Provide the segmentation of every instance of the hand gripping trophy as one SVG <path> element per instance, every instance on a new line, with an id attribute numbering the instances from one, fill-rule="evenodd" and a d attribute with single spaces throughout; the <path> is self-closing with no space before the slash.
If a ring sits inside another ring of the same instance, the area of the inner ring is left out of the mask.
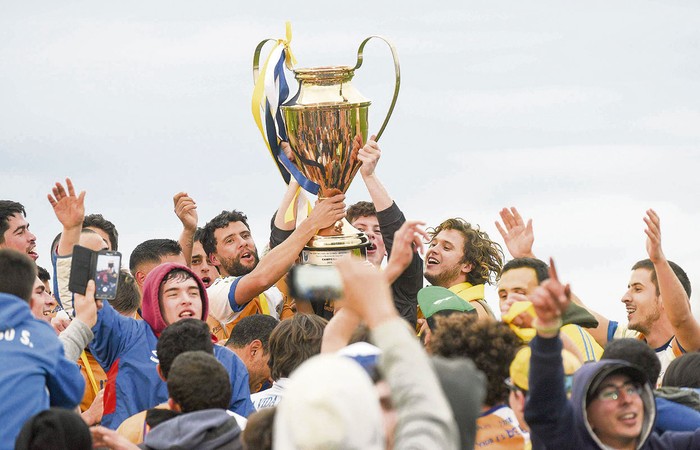
<path id="1" fill-rule="evenodd" d="M 290 50 L 291 30 L 287 22 L 287 38 L 278 40 L 266 39 L 259 44 L 254 52 L 253 69 L 255 84 L 253 99 L 253 116 L 286 183 L 292 175 L 307 192 L 318 196 L 320 201 L 327 197 L 347 191 L 361 164 L 356 156 L 368 138 L 368 114 L 371 101 L 362 96 L 352 83 L 353 73 L 362 66 L 364 46 L 372 39 L 379 39 L 390 45 L 396 76 L 393 98 L 387 114 L 377 135 L 377 141 L 386 127 L 396 102 L 400 85 L 400 73 L 396 50 L 390 42 L 379 36 L 368 37 L 359 46 L 356 65 L 307 68 L 295 69 L 296 61 Z M 302 264 L 331 265 L 336 260 L 349 253 L 365 257 L 369 239 L 343 219 L 331 227 L 321 230 L 306 245 L 301 256 Z M 298 92 L 290 98 L 284 67 L 293 72 L 299 84 Z M 261 70 L 259 65 L 262 48 L 270 41 L 276 42 Z M 293 162 L 281 151 L 280 144 L 285 141 L 291 145 Z"/>

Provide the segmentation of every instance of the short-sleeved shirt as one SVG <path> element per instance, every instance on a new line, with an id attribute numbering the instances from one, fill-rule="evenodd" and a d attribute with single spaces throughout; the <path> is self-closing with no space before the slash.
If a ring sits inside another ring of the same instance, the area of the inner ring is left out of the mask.
<path id="1" fill-rule="evenodd" d="M 477 430 L 475 444 L 475 448 L 481 448 L 493 450 L 523 449 L 530 441 L 529 433 L 522 429 L 512 409 L 504 405 L 498 405 L 483 413 L 477 420 Z"/>
<path id="2" fill-rule="evenodd" d="M 277 309 L 284 301 L 284 296 L 275 286 L 271 287 L 245 304 L 239 305 L 235 300 L 235 291 L 238 283 L 243 277 L 228 276 L 219 278 L 206 290 L 209 300 L 209 318 L 208 323 L 213 334 L 221 340 L 227 339 L 231 330 L 242 318 L 257 314 L 266 314 L 279 319 Z"/>

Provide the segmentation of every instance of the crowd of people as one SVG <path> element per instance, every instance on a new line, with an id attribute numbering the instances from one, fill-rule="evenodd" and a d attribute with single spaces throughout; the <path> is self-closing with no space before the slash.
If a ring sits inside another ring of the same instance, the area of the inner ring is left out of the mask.
<path id="1" fill-rule="evenodd" d="M 459 449 L 700 449 L 700 326 L 690 311 L 691 288 L 687 273 L 663 254 L 660 218 L 652 209 L 645 212 L 647 259 L 631 263 L 631 274 L 619 308 L 626 308 L 628 324 L 613 321 L 587 307 L 558 276 L 553 261 L 545 262 L 533 255 L 534 227 L 514 208 L 503 208 L 496 224 L 510 256 L 479 226 L 454 217 L 426 229 L 421 221 L 408 221 L 375 173 L 382 152 L 371 138 L 358 154 L 361 176 L 371 199 L 346 206 L 344 194 L 331 195 L 316 204 L 306 218 L 296 218 L 298 184 L 292 179 L 273 217 L 269 241 L 260 256 L 244 213 L 229 209 L 200 224 L 195 200 L 182 191 L 173 197 L 174 209 L 184 228 L 178 238 L 156 237 L 139 244 L 112 277 L 118 283 L 114 300 L 95 299 L 95 281 L 89 281 L 84 293 L 71 288 L 72 257 L 76 244 L 94 251 L 119 251 L 117 227 L 99 213 L 85 215 L 85 191 L 78 193 L 69 178 L 52 186 L 48 200 L 63 228 L 50 247 L 51 266 L 37 267 L 37 243 L 27 220 L 32 215 L 18 201 L 0 200 L 0 427 L 0 449 L 169 449 Z M 335 262 L 343 287 L 341 297 L 315 302 L 291 297 L 286 276 L 311 238 L 344 218 L 370 238 L 365 260 L 348 256 Z M 485 300 L 485 284 L 496 284 L 500 309 L 499 319 Z"/>

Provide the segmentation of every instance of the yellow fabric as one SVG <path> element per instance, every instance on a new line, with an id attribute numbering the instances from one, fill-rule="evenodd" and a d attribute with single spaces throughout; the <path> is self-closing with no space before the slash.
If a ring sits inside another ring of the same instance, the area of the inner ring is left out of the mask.
<path id="1" fill-rule="evenodd" d="M 529 389 L 529 373 L 531 350 L 529 346 L 525 346 L 518 351 L 510 365 L 509 370 L 509 374 L 513 384 L 522 389 L 528 391 Z M 572 375 L 581 367 L 582 363 L 574 354 L 564 348 L 562 351 L 562 358 L 564 374 L 568 376 Z"/>
<path id="2" fill-rule="evenodd" d="M 475 302 L 481 305 L 490 317 L 495 319 L 495 316 L 488 304 L 484 299 L 485 295 L 484 284 L 473 285 L 468 282 L 463 282 L 449 288 L 450 291 L 466 301 L 471 302 Z"/>
<path id="3" fill-rule="evenodd" d="M 292 38 L 291 23 L 286 21 L 286 39 L 278 39 L 277 44 L 270 53 L 258 75 L 255 83 L 252 100 L 252 112 L 255 122 L 272 157 L 274 158 L 270 144 L 267 139 L 265 131 L 263 127 L 263 120 L 260 106 L 264 96 L 265 84 L 264 80 L 270 61 L 270 57 L 278 46 L 284 46 L 286 51 L 285 61 L 288 67 L 293 67 L 297 62 L 291 51 L 290 45 Z"/>
<path id="4" fill-rule="evenodd" d="M 84 351 L 80 358 L 77 362 L 80 367 L 81 374 L 85 380 L 85 387 L 83 399 L 81 400 L 80 407 L 81 413 L 88 409 L 91 405 L 100 389 L 107 383 L 107 375 L 91 353 Z M 94 384 L 91 380 L 92 377 L 95 381 Z M 85 359 L 83 359 L 83 355 L 85 355 Z"/>
<path id="5" fill-rule="evenodd" d="M 245 306 L 234 320 L 224 325 L 214 317 L 211 315 L 208 316 L 206 321 L 210 329 L 210 332 L 223 344 L 227 341 L 230 336 L 232 330 L 242 318 L 257 314 L 263 314 L 270 315 L 270 308 L 267 299 L 263 293 L 262 293 L 249 302 Z"/>
<path id="6" fill-rule="evenodd" d="M 602 355 L 603 349 L 586 330 L 577 325 L 571 324 L 567 324 L 562 327 L 560 331 L 568 336 L 581 353 L 585 362 L 598 361 Z M 511 323 L 513 319 L 523 313 L 527 313 L 535 319 L 536 315 L 532 303 L 528 301 L 521 301 L 513 304 L 506 315 L 502 316 L 503 321 L 509 324 L 509 326 L 525 343 L 529 343 L 533 339 L 537 331 L 533 328 L 521 328 Z"/>
<path id="7" fill-rule="evenodd" d="M 98 392 L 99 388 L 96 380 L 92 370 L 85 351 L 83 351 L 80 356 L 82 362 L 84 367 L 90 384 L 94 392 Z"/>

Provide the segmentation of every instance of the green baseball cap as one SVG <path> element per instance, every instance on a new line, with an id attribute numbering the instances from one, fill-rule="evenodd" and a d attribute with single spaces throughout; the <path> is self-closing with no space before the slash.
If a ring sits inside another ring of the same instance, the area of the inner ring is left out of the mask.
<path id="1" fill-rule="evenodd" d="M 475 309 L 471 304 L 458 296 L 447 288 L 436 286 L 428 286 L 419 290 L 417 297 L 420 308 L 425 318 L 429 318 L 434 314 L 440 311 L 449 311 L 468 312 Z"/>

